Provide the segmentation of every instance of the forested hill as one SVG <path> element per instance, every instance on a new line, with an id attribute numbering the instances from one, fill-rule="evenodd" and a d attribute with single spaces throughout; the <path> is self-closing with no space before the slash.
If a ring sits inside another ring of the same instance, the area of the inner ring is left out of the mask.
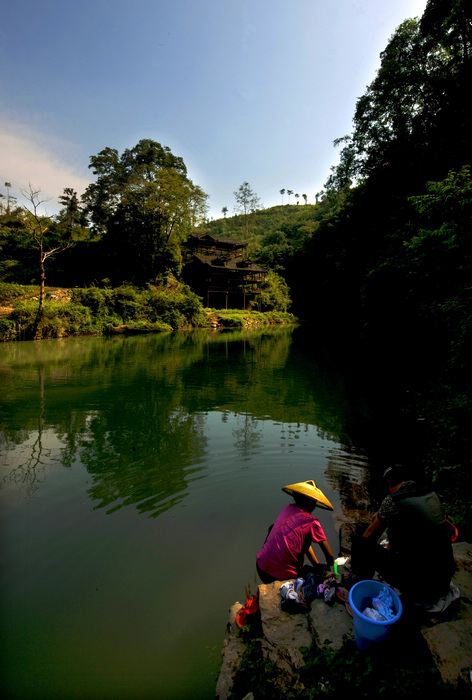
<path id="1" fill-rule="evenodd" d="M 297 252 L 302 252 L 306 244 L 315 234 L 323 220 L 331 217 L 339 197 L 335 196 L 316 204 L 286 204 L 253 211 L 246 214 L 237 214 L 206 222 L 200 230 L 212 235 L 238 239 L 248 243 L 247 254 L 251 259 L 275 271 L 283 274 L 290 258 Z"/>

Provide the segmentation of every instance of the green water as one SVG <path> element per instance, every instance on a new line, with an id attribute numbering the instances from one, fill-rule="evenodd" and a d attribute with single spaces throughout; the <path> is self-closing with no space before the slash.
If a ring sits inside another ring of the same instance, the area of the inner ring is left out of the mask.
<path id="1" fill-rule="evenodd" d="M 1 592 L 1 659 L 2 697 L 28 699 L 128 700 L 213 697 L 229 606 L 244 598 L 245 586 L 256 587 L 254 555 L 263 542 L 267 530 L 288 498 L 280 489 L 287 483 L 313 478 L 334 505 L 334 512 L 316 511 L 335 550 L 340 522 L 369 508 L 367 484 L 369 469 L 363 450 L 346 431 L 350 406 L 341 377 L 313 360 L 298 328 L 251 333 L 195 332 L 108 339 L 87 338 L 0 345 L 0 497 L 2 557 Z"/>

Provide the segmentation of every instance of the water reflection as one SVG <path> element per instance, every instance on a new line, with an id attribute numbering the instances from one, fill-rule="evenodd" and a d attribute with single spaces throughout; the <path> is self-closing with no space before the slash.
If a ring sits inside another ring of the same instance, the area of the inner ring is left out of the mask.
<path id="1" fill-rule="evenodd" d="M 139 512 L 152 518 L 185 500 L 191 480 L 204 478 L 207 446 L 205 413 L 218 410 L 223 424 L 231 414 L 237 423 L 232 428 L 234 447 L 242 460 L 247 460 L 260 448 L 263 421 L 271 420 L 279 427 L 278 448 L 290 454 L 308 427 L 315 425 L 319 438 L 343 442 L 343 395 L 333 378 L 314 362 L 291 352 L 292 329 L 282 328 L 275 331 L 216 333 L 201 332 L 155 335 L 146 337 L 99 339 L 74 339 L 5 345 L 0 352 L 0 374 L 3 379 L 1 430 L 4 450 L 4 481 L 23 485 L 32 498 L 46 475 L 44 465 L 51 457 L 51 444 L 60 445 L 54 456 L 67 469 L 79 462 L 85 466 L 93 482 L 87 491 L 95 507 L 111 513 L 133 504 Z M 327 476 L 348 504 L 350 491 L 361 478 L 352 456 L 337 454 L 329 458 Z"/>
<path id="2" fill-rule="evenodd" d="M 319 515 L 329 539 L 335 544 L 336 529 L 367 506 L 370 468 L 365 454 L 348 430 L 352 409 L 341 375 L 317 362 L 289 328 L 248 333 L 180 333 L 142 337 L 88 338 L 0 345 L 0 479 L 2 506 L 0 518 L 7 524 L 0 605 L 3 628 L 9 630 L 4 665 L 17 697 L 57 699 L 70 696 L 71 672 L 74 668 L 74 697 L 87 700 L 184 697 L 213 698 L 215 681 L 207 668 L 207 644 L 220 648 L 229 606 L 244 593 L 244 585 L 254 581 L 254 556 L 268 527 L 286 500 L 280 486 L 305 478 L 315 478 L 336 509 Z M 193 587 L 206 593 L 187 606 L 189 571 Z M 38 685 L 32 693 L 28 683 L 32 677 Z"/>

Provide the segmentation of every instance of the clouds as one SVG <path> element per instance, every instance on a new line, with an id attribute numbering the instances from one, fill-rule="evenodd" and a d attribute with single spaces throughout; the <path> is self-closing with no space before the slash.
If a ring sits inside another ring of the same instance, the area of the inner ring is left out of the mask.
<path id="1" fill-rule="evenodd" d="M 41 189 L 41 198 L 50 200 L 47 207 L 52 214 L 59 209 L 57 198 L 62 194 L 64 187 L 72 187 L 81 195 L 91 180 L 87 167 L 87 163 L 78 152 L 76 147 L 53 136 L 41 132 L 31 126 L 15 124 L 3 119 L 0 125 L 0 181 L 2 186 L 6 181 L 12 184 L 11 193 L 18 197 L 18 203 L 23 204 L 20 189 L 28 188 L 29 182 L 36 189 Z"/>

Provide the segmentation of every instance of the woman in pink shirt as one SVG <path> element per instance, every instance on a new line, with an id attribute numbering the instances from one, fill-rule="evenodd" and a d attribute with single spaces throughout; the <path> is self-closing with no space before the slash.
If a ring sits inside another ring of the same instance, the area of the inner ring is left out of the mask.
<path id="1" fill-rule="evenodd" d="M 311 546 L 313 542 L 318 543 L 325 555 L 328 567 L 334 562 L 334 555 L 319 520 L 312 515 L 312 511 L 318 506 L 325 509 L 333 510 L 331 503 L 316 486 L 315 482 L 311 480 L 283 487 L 283 491 L 294 497 L 295 503 L 285 506 L 280 513 L 276 521 L 270 529 L 263 547 L 256 555 L 256 565 L 259 576 L 264 583 L 295 578 L 300 575 L 306 554 L 313 564 L 319 564 Z"/>

